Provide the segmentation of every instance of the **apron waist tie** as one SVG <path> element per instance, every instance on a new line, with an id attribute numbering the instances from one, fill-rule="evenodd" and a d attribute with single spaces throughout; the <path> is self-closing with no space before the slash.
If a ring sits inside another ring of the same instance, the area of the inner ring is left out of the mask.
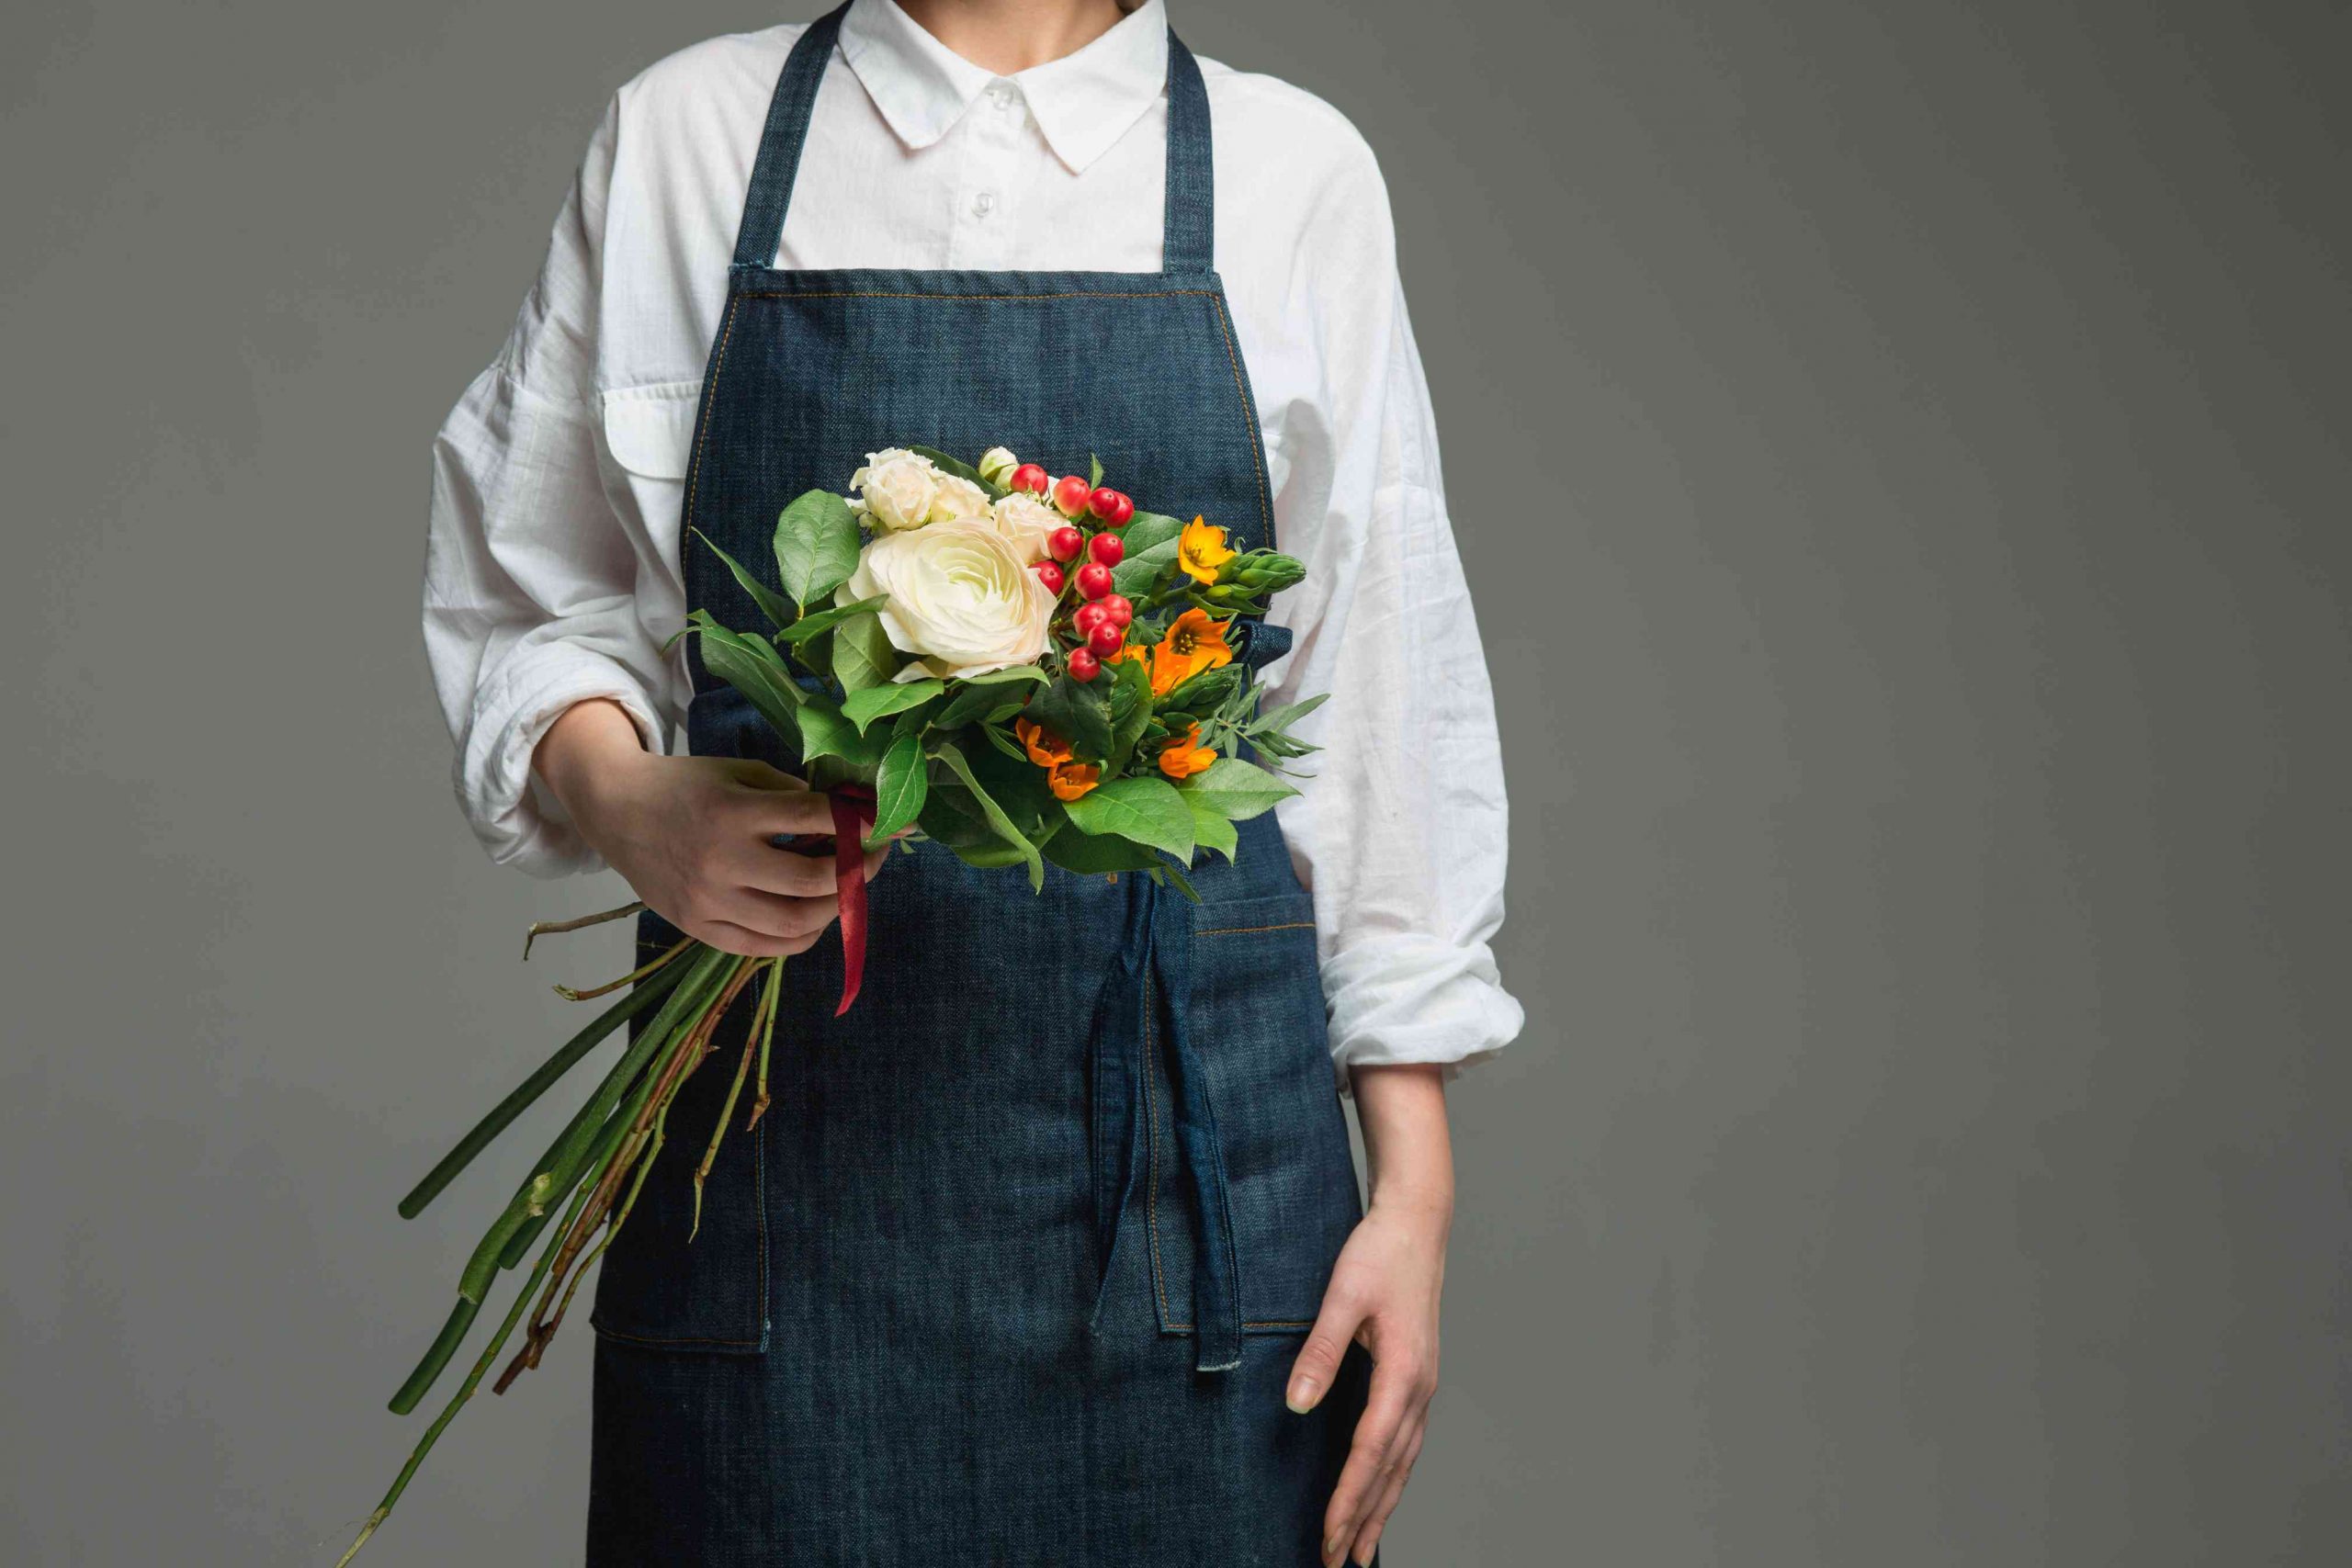
<path id="1" fill-rule="evenodd" d="M 1153 1071 L 1152 1046 L 1165 1042 L 1164 1061 L 1173 1094 L 1176 1138 L 1187 1170 L 1195 1220 L 1192 1314 L 1199 1372 L 1230 1371 L 1240 1360 L 1239 1267 L 1226 1169 L 1207 1077 L 1189 1012 L 1193 915 L 1190 900 L 1143 874 L 1131 874 L 1125 939 L 1098 991 L 1091 1029 L 1093 1144 L 1098 1256 L 1102 1270 L 1089 1327 L 1099 1332 L 1121 1221 L 1138 1176 L 1145 1075 Z"/>

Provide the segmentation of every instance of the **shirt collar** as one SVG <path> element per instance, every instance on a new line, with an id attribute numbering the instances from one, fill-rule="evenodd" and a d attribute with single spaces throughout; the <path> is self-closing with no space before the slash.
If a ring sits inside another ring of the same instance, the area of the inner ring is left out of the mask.
<path id="1" fill-rule="evenodd" d="M 1021 92 L 1053 152 L 1074 172 L 1082 170 L 1122 137 L 1163 92 L 1167 73 L 1168 36 L 1163 0 L 1147 0 L 1077 52 L 1007 77 Z M 997 76 L 946 48 L 889 0 L 854 0 L 841 25 L 839 41 L 844 57 L 898 139 L 912 150 L 931 146 L 951 129 Z"/>

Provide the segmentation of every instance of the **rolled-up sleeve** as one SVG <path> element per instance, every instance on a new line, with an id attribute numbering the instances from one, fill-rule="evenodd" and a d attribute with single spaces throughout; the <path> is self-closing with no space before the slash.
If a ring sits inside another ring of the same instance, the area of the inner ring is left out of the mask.
<path id="1" fill-rule="evenodd" d="M 558 218 L 545 259 L 498 357 L 467 386 L 434 439 L 422 627 L 437 696 L 456 746 L 455 789 L 467 819 L 492 860 L 547 878 L 604 866 L 530 771 L 535 746 L 565 708 L 586 698 L 610 698 L 630 715 L 649 750 L 668 750 L 664 654 L 637 616 L 637 555 L 600 479 L 596 442 L 595 343 L 604 210 L 615 152 L 616 106 L 607 105 Z"/>
<path id="2" fill-rule="evenodd" d="M 1303 558 L 1308 576 L 1274 611 L 1296 634 L 1293 652 L 1269 668 L 1269 705 L 1325 691 L 1332 694 L 1295 732 L 1323 749 L 1292 766 L 1313 773 L 1276 811 L 1301 874 L 1314 893 L 1331 1049 L 1345 1086 L 1348 1066 L 1405 1063 L 1445 1064 L 1448 1077 L 1510 1043 L 1524 1021 L 1521 1005 L 1503 987 L 1490 943 L 1503 919 L 1508 810 L 1491 686 L 1464 574 L 1445 505 L 1430 401 L 1395 262 L 1393 229 L 1384 186 L 1367 149 L 1353 160 L 1350 176 L 1331 181 L 1294 291 L 1318 343 L 1325 394 L 1307 413 L 1293 411 L 1280 525 L 1284 547 Z"/>

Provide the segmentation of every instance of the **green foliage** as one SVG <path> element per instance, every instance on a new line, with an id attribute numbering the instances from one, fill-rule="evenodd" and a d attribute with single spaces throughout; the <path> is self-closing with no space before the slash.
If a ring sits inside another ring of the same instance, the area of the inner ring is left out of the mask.
<path id="1" fill-rule="evenodd" d="M 1007 493 L 1006 490 L 985 479 L 975 467 L 935 448 L 915 445 L 905 449 L 927 459 L 943 471 L 966 479 L 979 487 L 991 500 L 1001 498 Z"/>
<path id="2" fill-rule="evenodd" d="M 892 740 L 882 756 L 876 782 L 876 820 L 865 844 L 870 851 L 919 818 L 928 795 L 928 768 L 919 734 L 903 734 Z"/>
<path id="3" fill-rule="evenodd" d="M 875 614 L 888 603 L 888 595 L 876 595 L 803 615 L 778 632 L 777 640 L 781 643 L 797 646 L 852 617 Z"/>
<path id="4" fill-rule="evenodd" d="M 1181 858 L 1188 857 L 1193 846 L 1193 814 L 1173 785 L 1164 779 L 1140 777 L 1112 780 L 1063 806 L 1070 822 L 1082 833 L 1112 834 L 1165 851 Z"/>
<path id="5" fill-rule="evenodd" d="M 1234 757 L 1221 757 L 1205 771 L 1187 780 L 1182 788 L 1232 820 L 1245 820 L 1258 816 L 1281 800 L 1297 795 L 1297 791 L 1263 770 Z"/>
<path id="6" fill-rule="evenodd" d="M 1152 718 L 1154 706 L 1146 663 L 1140 660 L 1124 660 L 1107 669 L 1114 680 L 1109 697 L 1111 739 L 1105 773 L 1114 776 L 1125 773 L 1136 746 Z"/>
<path id="7" fill-rule="evenodd" d="M 1064 869 L 1083 874 L 1101 874 L 1144 871 L 1162 863 L 1154 850 L 1115 834 L 1091 835 L 1080 831 L 1063 830 L 1047 839 L 1043 846 L 1043 857 Z"/>
<path id="8" fill-rule="evenodd" d="M 939 679 L 927 677 L 910 682 L 865 687 L 846 695 L 841 710 L 862 736 L 876 719 L 913 709 L 943 693 L 947 684 Z"/>
<path id="9" fill-rule="evenodd" d="M 1199 849 L 1219 852 L 1229 862 L 1234 859 L 1238 846 L 1238 833 L 1233 822 L 1218 808 L 1214 801 L 1192 790 L 1179 787 L 1178 793 L 1193 815 L 1194 840 Z"/>
<path id="10" fill-rule="evenodd" d="M 846 694 L 890 682 L 899 666 L 899 656 L 889 641 L 878 616 L 857 616 L 837 625 L 831 638 L 831 671 Z"/>
<path id="11" fill-rule="evenodd" d="M 951 743 L 941 742 L 932 754 L 944 764 L 967 791 L 991 830 L 1027 864 L 1033 892 L 1042 890 L 1044 868 L 1038 849 L 1012 820 L 1003 808 L 980 784 L 961 751 Z"/>
<path id="12" fill-rule="evenodd" d="M 796 499 L 781 513 L 775 534 L 774 546 L 785 592 L 802 608 L 832 593 L 856 568 L 859 551 L 859 525 L 842 496 L 824 490 L 810 490 Z"/>
<path id="13" fill-rule="evenodd" d="M 1096 762 L 1105 761 L 1113 749 L 1108 697 L 1099 679 L 1094 682 L 1078 682 L 1066 674 L 1053 681 L 1029 702 L 1026 711 L 1029 717 L 1069 740 L 1079 757 Z"/>
<path id="14" fill-rule="evenodd" d="M 725 565 L 736 581 L 752 599 L 769 621 L 781 631 L 794 623 L 793 607 L 697 528 L 693 531 Z"/>

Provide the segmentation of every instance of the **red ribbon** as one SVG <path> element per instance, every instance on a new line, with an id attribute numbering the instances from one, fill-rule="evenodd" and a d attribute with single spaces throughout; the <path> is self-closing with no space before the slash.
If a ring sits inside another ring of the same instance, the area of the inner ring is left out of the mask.
<path id="1" fill-rule="evenodd" d="M 835 1017 L 847 1013 L 862 985 L 868 927 L 866 882 L 863 868 L 865 831 L 876 818 L 873 791 L 858 784 L 842 784 L 830 793 L 834 835 L 835 870 L 843 958 L 842 991 Z"/>

